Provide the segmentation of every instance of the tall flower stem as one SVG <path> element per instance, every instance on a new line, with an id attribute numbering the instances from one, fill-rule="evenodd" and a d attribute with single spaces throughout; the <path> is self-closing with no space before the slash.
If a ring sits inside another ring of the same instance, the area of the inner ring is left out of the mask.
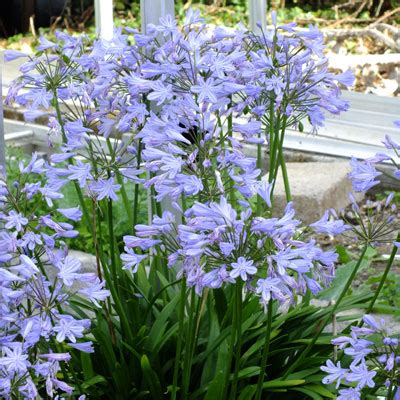
<path id="1" fill-rule="evenodd" d="M 286 128 L 287 122 L 287 118 L 285 114 L 282 118 L 277 118 L 277 124 L 275 128 L 275 133 L 276 139 L 275 139 L 278 143 L 276 150 L 277 155 L 274 155 L 274 161 L 271 168 L 269 175 L 269 182 L 273 182 L 273 185 L 271 193 L 271 197 L 273 196 L 273 192 L 276 184 L 277 174 L 278 176 L 279 167 L 280 165 L 282 172 L 282 176 L 284 184 L 286 199 L 288 202 L 292 200 L 288 175 L 283 153 L 283 146 Z"/>
<path id="2" fill-rule="evenodd" d="M 388 389 L 387 399 L 390 400 L 394 400 L 395 398 L 396 389 L 393 383 L 393 380 L 390 384 L 389 388 Z"/>
<path id="3" fill-rule="evenodd" d="M 393 263 L 398 250 L 397 246 L 393 246 L 392 250 L 383 274 L 380 280 L 379 284 L 369 305 L 366 311 L 366 314 L 368 314 L 372 311 L 376 301 L 377 300 L 382 289 L 386 281 L 388 273 L 389 273 Z M 395 241 L 400 241 L 400 235 L 399 233 Z"/>
<path id="4" fill-rule="evenodd" d="M 104 275 L 107 286 L 110 290 L 112 299 L 113 299 L 115 309 L 121 321 L 121 324 L 124 328 L 127 334 L 129 340 L 132 341 L 134 336 L 132 330 L 131 325 L 126 314 L 117 289 L 118 282 L 114 280 L 110 273 L 108 265 L 105 260 L 105 256 L 103 252 L 103 236 L 101 232 L 101 224 L 98 224 L 99 228 L 99 238 L 98 236 L 99 245 L 100 257 L 103 268 Z M 97 220 L 101 222 L 101 217 L 99 214 Z M 112 240 L 112 238 L 109 239 Z"/>
<path id="5" fill-rule="evenodd" d="M 139 194 L 139 183 L 135 183 L 134 190 L 134 198 L 133 219 L 133 227 L 137 226 L 138 220 L 138 214 Z M 137 169 L 140 169 L 141 160 L 142 146 L 142 142 L 140 138 L 139 140 L 137 154 Z"/>
<path id="6" fill-rule="evenodd" d="M 233 297 L 232 314 L 232 323 L 230 340 L 228 357 L 225 376 L 224 381 L 223 394 L 221 399 L 226 400 L 229 398 L 228 395 L 230 378 L 231 368 L 232 363 L 235 344 L 237 328 L 237 306 L 238 298 L 237 294 L 239 290 L 235 289 Z M 236 286 L 239 284 L 237 282 Z"/>
<path id="7" fill-rule="evenodd" d="M 257 147 L 257 168 L 261 169 L 262 167 L 262 148 L 261 144 L 258 144 Z M 257 195 L 257 215 L 261 215 L 262 207 L 262 199 L 260 195 Z"/>
<path id="8" fill-rule="evenodd" d="M 260 367 L 260 371 L 257 384 L 257 390 L 255 396 L 255 400 L 261 400 L 262 391 L 262 387 L 264 380 L 265 373 L 269 352 L 271 333 L 272 318 L 273 306 L 273 302 L 271 298 L 268 304 L 267 317 L 267 324 L 266 329 L 265 340 L 262 352 L 262 358 Z"/>
<path id="9" fill-rule="evenodd" d="M 74 182 L 74 186 L 77 193 L 80 205 L 82 209 L 83 215 L 87 226 L 91 229 L 91 219 L 85 203 L 81 188 L 75 180 Z M 57 120 L 61 128 L 61 132 L 63 143 L 67 143 L 67 139 L 62 118 L 60 106 L 58 100 L 57 89 L 53 89 L 53 95 L 55 100 L 54 103 L 55 111 L 56 109 Z M 71 164 L 74 162 L 69 158 L 67 163 Z"/>
<path id="10" fill-rule="evenodd" d="M 173 378 L 172 391 L 171 396 L 171 400 L 176 400 L 177 390 L 177 385 L 179 373 L 181 356 L 182 345 L 183 339 L 183 330 L 185 313 L 186 293 L 187 293 L 186 288 L 186 279 L 182 277 L 181 289 L 181 293 L 179 311 L 178 333 L 178 337 L 175 355 L 175 360 Z"/>
<path id="11" fill-rule="evenodd" d="M 368 248 L 369 243 L 367 242 L 364 246 L 361 254 L 352 272 L 345 285 L 336 302 L 333 306 L 331 310 L 321 324 L 317 332 L 314 336 L 310 343 L 309 343 L 295 360 L 295 361 L 291 363 L 285 374 L 283 378 L 286 379 L 303 361 L 315 344 L 321 334 L 323 330 L 331 320 L 333 315 L 336 311 L 341 302 L 345 296 L 360 267 L 365 255 Z"/>
<path id="12" fill-rule="evenodd" d="M 235 293 L 236 305 L 236 322 L 237 320 L 236 329 L 236 343 L 235 362 L 235 366 L 230 399 L 236 399 L 237 388 L 238 382 L 238 376 L 240 365 L 241 354 L 242 336 L 241 328 L 242 324 L 242 282 L 240 281 L 235 285 L 236 295 Z"/>
<path id="13" fill-rule="evenodd" d="M 111 262 L 111 267 L 112 277 L 115 283 L 117 283 L 118 279 L 116 262 L 115 257 L 115 248 L 114 244 L 115 242 L 114 237 L 113 216 L 112 201 L 110 198 L 107 202 L 107 221 L 109 237 L 110 258 Z"/>
<path id="14" fill-rule="evenodd" d="M 293 199 L 292 198 L 290 187 L 288 174 L 287 172 L 286 163 L 284 159 L 283 154 L 280 158 L 280 163 L 282 174 L 284 184 L 285 194 L 287 202 L 289 202 Z M 282 148 L 281 151 L 282 153 Z"/>
<path id="15" fill-rule="evenodd" d="M 194 286 L 191 290 L 190 308 L 187 329 L 185 348 L 185 353 L 183 370 L 182 385 L 182 399 L 187 399 L 188 398 L 190 379 L 192 366 L 193 354 L 193 348 L 195 341 L 195 336 L 199 307 L 196 307 L 196 296 Z"/>
<path id="16" fill-rule="evenodd" d="M 275 135 L 274 114 L 274 103 L 271 99 L 271 101 L 269 109 L 269 142 L 268 140 L 269 146 L 269 175 L 268 182 L 272 182 L 275 160 L 275 153 L 276 139 Z"/>
<path id="17" fill-rule="evenodd" d="M 133 217 L 131 211 L 130 203 L 128 197 L 125 187 L 125 184 L 123 178 L 121 174 L 117 169 L 116 172 L 116 176 L 118 184 L 120 184 L 121 188 L 121 192 L 122 198 L 126 213 L 131 229 L 133 229 Z M 114 150 L 113 147 L 109 138 L 107 138 L 107 144 L 110 154 L 114 157 L 113 152 L 114 154 Z"/>
<path id="18" fill-rule="evenodd" d="M 103 278 L 101 268 L 101 252 L 97 232 L 97 226 L 98 222 L 97 220 L 96 203 L 94 199 L 92 201 L 93 228 L 93 240 L 96 260 L 97 274 L 99 279 L 103 282 Z M 113 345 L 116 343 L 116 336 L 114 326 L 112 323 L 110 315 L 111 315 L 111 303 L 108 298 L 103 304 L 103 308 L 105 312 L 106 318 L 108 325 Z"/>

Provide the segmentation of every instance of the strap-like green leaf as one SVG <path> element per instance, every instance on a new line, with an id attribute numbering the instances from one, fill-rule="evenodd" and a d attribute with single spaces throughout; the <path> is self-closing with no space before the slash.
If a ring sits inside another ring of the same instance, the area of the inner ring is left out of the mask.
<path id="1" fill-rule="evenodd" d="M 154 400 L 159 400 L 163 398 L 162 393 L 161 386 L 157 375 L 154 371 L 151 366 L 148 358 L 146 355 L 142 355 L 141 361 L 141 365 L 143 374 L 143 376 L 150 390 L 150 392 Z"/>

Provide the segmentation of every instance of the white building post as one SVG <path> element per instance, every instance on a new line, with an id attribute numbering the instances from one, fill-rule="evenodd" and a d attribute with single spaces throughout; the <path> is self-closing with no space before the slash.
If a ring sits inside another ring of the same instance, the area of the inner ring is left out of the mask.
<path id="1" fill-rule="evenodd" d="M 141 22 L 142 32 L 146 34 L 147 24 L 151 23 L 156 25 L 159 24 L 159 19 L 168 15 L 174 16 L 174 0 L 140 0 L 141 16 Z"/>
<path id="2" fill-rule="evenodd" d="M 174 18 L 174 0 L 141 0 L 140 4 L 141 14 L 141 23 L 142 33 L 147 33 L 147 24 L 153 24 L 158 25 L 160 18 L 165 16 L 170 15 Z M 163 199 L 161 202 L 161 207 L 162 211 L 168 210 L 174 214 L 176 214 L 176 210 L 172 206 L 171 201 L 167 199 Z M 150 193 L 148 193 L 148 218 L 150 222 L 152 219 L 152 209 L 151 204 Z M 158 107 L 153 102 L 150 107 L 155 111 Z"/>
<path id="3" fill-rule="evenodd" d="M 1 54 L 0 56 L 0 91 L 1 95 L 0 108 L 0 176 L 1 176 L 3 172 L 5 176 L 5 149 L 4 130 L 4 124 L 3 117 L 4 119 L 3 108 L 2 83 L 2 76 L 3 62 Z"/>
<path id="4" fill-rule="evenodd" d="M 257 22 L 261 24 L 261 29 L 264 30 L 266 29 L 266 21 L 267 7 L 266 0 L 248 0 L 248 5 L 249 25 L 249 29 L 254 32 L 259 32 L 260 28 L 257 26 Z"/>
<path id="5" fill-rule="evenodd" d="M 101 39 L 111 40 L 113 36 L 113 27 L 114 29 L 113 20 L 113 0 L 95 0 L 95 16 L 96 32 Z"/>

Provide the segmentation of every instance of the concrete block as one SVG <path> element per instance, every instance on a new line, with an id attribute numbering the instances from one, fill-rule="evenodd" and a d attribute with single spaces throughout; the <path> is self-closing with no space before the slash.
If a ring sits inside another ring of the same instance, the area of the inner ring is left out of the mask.
<path id="1" fill-rule="evenodd" d="M 78 259 L 81 263 L 81 271 L 83 272 L 87 272 L 96 273 L 97 271 L 97 263 L 95 255 L 76 250 L 69 250 L 69 255 L 73 257 Z"/>
<path id="2" fill-rule="evenodd" d="M 286 164 L 287 168 L 293 203 L 297 213 L 297 217 L 307 224 L 317 221 L 322 216 L 326 209 L 332 208 L 339 210 L 345 207 L 349 204 L 348 194 L 351 190 L 351 183 L 347 176 L 350 171 L 350 166 L 348 162 L 339 161 L 337 162 L 292 162 Z M 274 193 L 274 211 L 277 215 L 282 213 L 287 203 L 285 193 L 282 176 L 280 171 L 278 175 Z M 356 195 L 357 200 L 361 200 L 363 196 L 361 193 Z"/>
<path id="3" fill-rule="evenodd" d="M 373 313 L 374 318 L 379 322 L 385 321 L 383 323 L 390 335 L 396 335 L 400 334 L 400 325 L 396 316 L 388 314 Z M 351 321 L 337 321 L 336 324 L 335 333 L 333 330 L 333 325 L 330 323 L 325 327 L 324 332 L 338 336 L 340 336 L 340 333 L 349 325 Z M 336 317 L 354 316 L 358 314 L 361 318 L 365 313 L 365 309 L 354 308 L 348 310 L 337 313 Z M 315 299 L 311 299 L 311 305 L 322 308 L 327 307 L 331 304 L 330 301 Z"/>

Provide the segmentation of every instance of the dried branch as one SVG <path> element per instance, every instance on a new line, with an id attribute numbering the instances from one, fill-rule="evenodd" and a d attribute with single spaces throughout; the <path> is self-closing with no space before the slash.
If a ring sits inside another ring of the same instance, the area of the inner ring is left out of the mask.
<path id="1" fill-rule="evenodd" d="M 398 28 L 392 25 L 385 23 L 377 23 L 379 24 L 374 24 L 373 28 L 374 28 L 380 31 L 388 31 L 395 39 L 400 36 L 400 28 Z M 369 26 L 370 29 L 373 26 Z"/>
<path id="2" fill-rule="evenodd" d="M 393 39 L 376 29 L 370 28 L 362 29 L 341 30 L 337 29 L 333 30 L 322 30 L 327 38 L 332 39 L 342 40 L 350 38 L 365 37 L 369 37 L 379 41 L 392 50 L 398 52 L 400 51 L 400 46 Z"/>
<path id="3" fill-rule="evenodd" d="M 385 13 L 385 14 L 376 20 L 370 27 L 374 27 L 380 23 L 384 21 L 394 15 L 398 13 L 400 13 L 400 7 L 398 7 L 394 9 Z"/>
<path id="4" fill-rule="evenodd" d="M 329 29 L 331 22 L 332 24 L 332 20 L 318 17 L 313 17 L 311 18 L 295 18 L 295 22 L 302 25 L 310 24 L 315 23 L 320 23 L 326 25 Z M 377 20 L 374 18 L 365 18 L 361 19 L 357 18 L 350 18 L 345 21 L 345 22 L 349 24 L 356 23 L 359 25 L 364 24 L 369 24 L 374 22 Z"/>
<path id="5" fill-rule="evenodd" d="M 334 28 L 337 26 L 338 26 L 344 22 L 348 21 L 350 19 L 356 18 L 363 10 L 368 3 L 368 0 L 364 0 L 355 12 L 347 16 L 346 17 L 334 22 L 334 23 L 327 27 L 330 28 Z"/>

